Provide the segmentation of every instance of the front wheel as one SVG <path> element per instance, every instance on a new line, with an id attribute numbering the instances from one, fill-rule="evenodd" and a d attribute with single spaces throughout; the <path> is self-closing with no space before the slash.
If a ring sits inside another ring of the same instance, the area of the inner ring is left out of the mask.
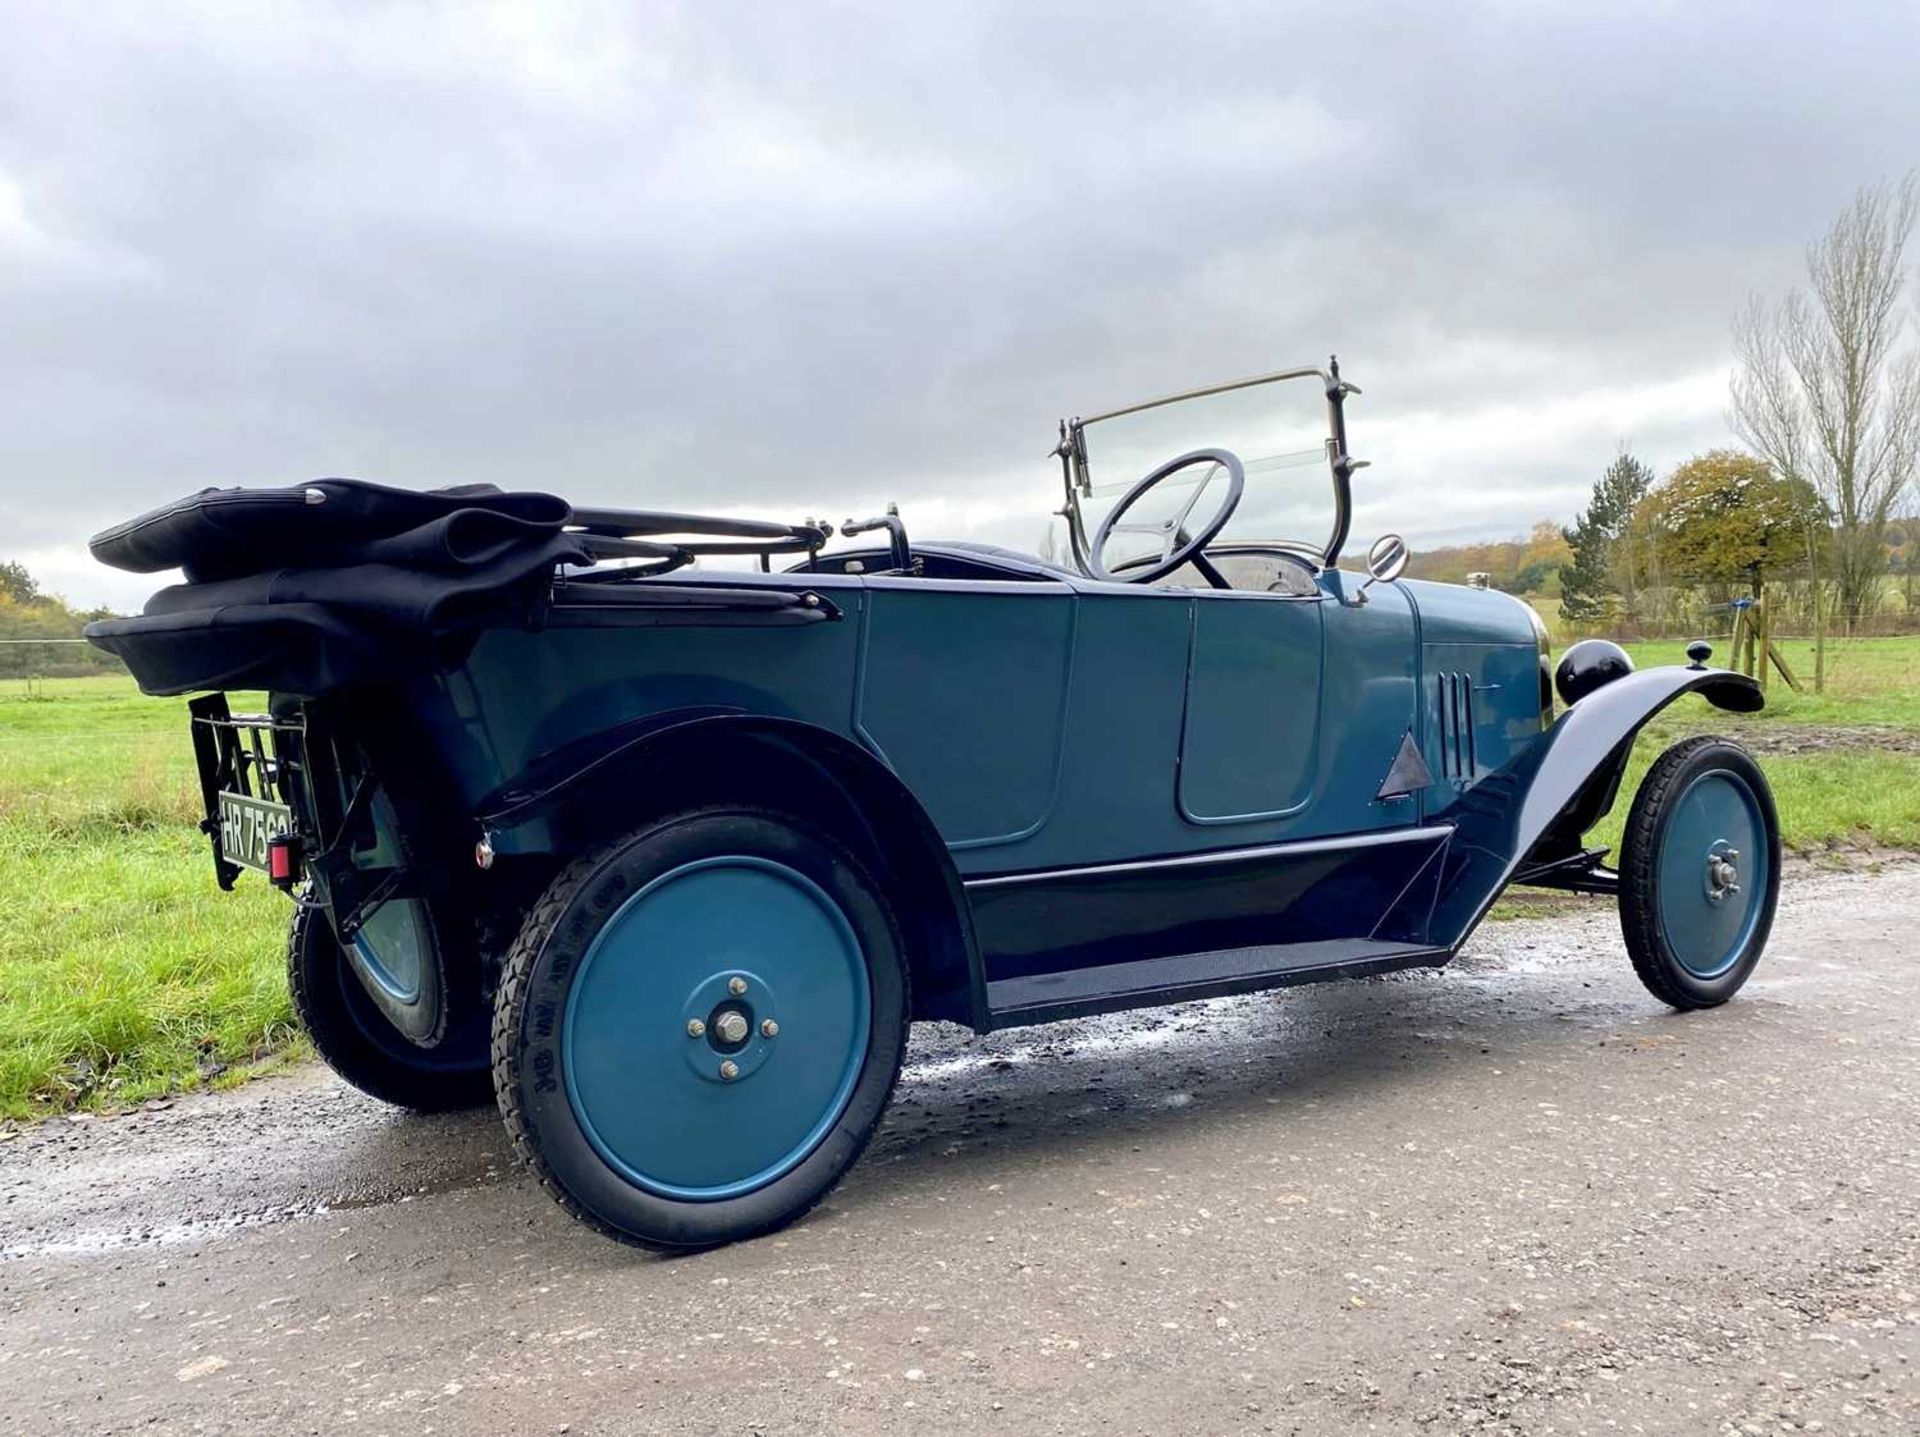
<path id="1" fill-rule="evenodd" d="M 1700 737 L 1678 743 L 1656 759 L 1634 799 L 1622 839 L 1620 912 L 1625 942 L 1639 977 L 1654 996 L 1680 1010 L 1724 1004 L 1746 982 L 1764 950 L 1777 905 L 1781 860 L 1778 820 L 1770 787 L 1756 762 L 1743 748 L 1719 737 Z"/>
<path id="2" fill-rule="evenodd" d="M 835 839 L 784 814 L 733 807 L 692 811 L 662 819 L 570 865 L 535 906 L 506 962 L 496 1001 L 493 1047 L 496 1093 L 512 1141 L 543 1185 L 574 1215 L 618 1239 L 669 1251 L 701 1248 L 759 1235 L 791 1222 L 820 1201 L 862 1152 L 892 1093 L 908 1032 L 908 977 L 898 927 L 882 890 L 858 859 Z"/>

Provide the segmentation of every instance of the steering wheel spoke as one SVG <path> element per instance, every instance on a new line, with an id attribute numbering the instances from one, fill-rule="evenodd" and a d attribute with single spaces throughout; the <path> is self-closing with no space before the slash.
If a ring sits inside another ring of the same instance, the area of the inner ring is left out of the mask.
<path id="1" fill-rule="evenodd" d="M 1183 530 L 1187 520 L 1205 490 L 1211 482 L 1219 466 L 1215 465 L 1215 470 L 1210 471 L 1194 484 L 1186 500 L 1177 513 L 1168 523 L 1167 527 L 1172 530 Z"/>
<path id="2" fill-rule="evenodd" d="M 1136 483 L 1107 515 L 1096 533 L 1086 565 L 1093 578 L 1109 582 L 1152 583 L 1192 561 L 1211 585 L 1222 589 L 1231 587 L 1215 567 L 1204 560 L 1204 550 L 1225 527 L 1238 506 L 1244 490 L 1244 469 L 1237 456 L 1223 449 L 1201 449 L 1167 462 Z M 1126 520 L 1124 516 L 1147 494 L 1174 475 L 1201 464 L 1212 466 L 1193 486 L 1193 491 L 1170 520 L 1152 524 Z M 1108 570 L 1105 555 L 1110 540 L 1115 533 L 1136 533 L 1157 536 L 1161 542 L 1160 557 L 1140 568 L 1129 568 L 1123 578 Z M 1190 535 L 1185 524 L 1203 493 L 1221 471 L 1227 475 L 1227 492 L 1215 513 Z"/>
<path id="3" fill-rule="evenodd" d="M 1194 567 L 1213 588 L 1223 590 L 1231 589 L 1232 585 L 1204 553 L 1195 552 L 1190 561 Z"/>

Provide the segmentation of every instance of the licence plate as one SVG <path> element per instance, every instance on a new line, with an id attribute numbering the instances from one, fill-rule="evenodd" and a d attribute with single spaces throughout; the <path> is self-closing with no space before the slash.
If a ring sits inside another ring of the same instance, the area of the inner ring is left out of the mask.
<path id="1" fill-rule="evenodd" d="M 222 790 L 218 796 L 220 851 L 225 861 L 269 872 L 269 844 L 273 838 L 291 831 L 293 824 L 292 810 L 286 805 Z"/>

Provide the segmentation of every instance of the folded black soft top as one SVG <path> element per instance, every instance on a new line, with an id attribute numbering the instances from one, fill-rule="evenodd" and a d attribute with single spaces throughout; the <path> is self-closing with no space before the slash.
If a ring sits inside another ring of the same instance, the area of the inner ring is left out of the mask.
<path id="1" fill-rule="evenodd" d="M 485 558 L 489 546 L 557 534 L 571 517 L 571 505 L 557 496 L 533 492 L 508 493 L 485 483 L 420 492 L 349 479 L 327 478 L 291 487 L 207 489 L 103 531 L 89 541 L 94 558 L 112 567 L 142 574 L 180 567 L 190 582 L 233 577 L 284 567 L 351 564 L 390 558 L 405 562 L 445 548 L 433 558 L 465 562 Z M 396 551 L 388 541 L 404 540 Z"/>
<path id="2" fill-rule="evenodd" d="M 555 564 L 593 562 L 585 537 L 566 531 L 572 508 L 558 496 L 476 485 L 422 492 L 330 477 L 287 488 L 206 490 L 102 532 L 89 542 L 94 557 L 116 568 L 143 573 L 180 567 L 188 581 L 156 592 L 139 618 L 96 622 L 85 629 L 89 641 L 124 658 L 147 693 L 177 693 L 210 688 L 267 688 L 305 696 L 406 668 L 422 646 L 526 610 L 543 599 Z"/>

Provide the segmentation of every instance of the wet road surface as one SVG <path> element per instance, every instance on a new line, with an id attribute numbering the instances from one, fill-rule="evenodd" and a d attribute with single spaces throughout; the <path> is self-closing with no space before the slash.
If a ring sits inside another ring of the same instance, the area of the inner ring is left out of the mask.
<path id="1" fill-rule="evenodd" d="M 616 1246 L 574 1225 L 516 1169 L 491 1111 L 431 1120 L 392 1113 L 314 1068 L 130 1117 L 45 1123 L 0 1143 L 0 1432 L 468 1433 L 811 1432 L 1920 1432 L 1920 868 L 1790 880 L 1769 956 L 1739 1000 L 1715 1013 L 1673 1016 L 1636 984 L 1608 904 L 1569 917 L 1490 926 L 1450 970 L 1230 999 L 974 1039 L 952 1028 L 920 1028 L 895 1107 L 864 1162 L 814 1216 L 769 1240 L 667 1260 Z"/>

